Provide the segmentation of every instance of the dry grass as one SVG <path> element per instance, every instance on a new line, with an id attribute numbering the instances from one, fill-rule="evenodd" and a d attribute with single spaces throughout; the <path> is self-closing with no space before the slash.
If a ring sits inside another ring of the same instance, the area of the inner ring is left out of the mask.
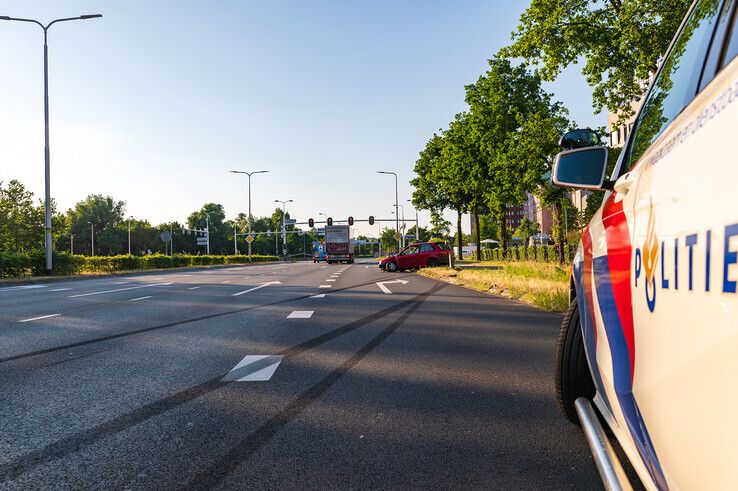
<path id="1" fill-rule="evenodd" d="M 568 308 L 568 286 L 569 272 L 557 264 L 533 262 L 481 262 L 474 265 L 487 267 L 477 268 L 472 267 L 454 270 L 449 268 L 427 268 L 420 270 L 419 274 L 489 293 L 504 296 L 522 301 L 545 310 L 563 312 Z"/>

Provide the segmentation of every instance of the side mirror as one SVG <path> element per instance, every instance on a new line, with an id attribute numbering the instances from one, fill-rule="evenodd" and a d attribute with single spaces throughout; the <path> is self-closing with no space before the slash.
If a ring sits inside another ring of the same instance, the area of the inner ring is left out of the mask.
<path id="1" fill-rule="evenodd" d="M 587 129 L 578 129 L 567 132 L 561 138 L 558 145 L 564 150 L 596 146 L 600 144 L 599 135 L 588 127 Z"/>
<path id="2" fill-rule="evenodd" d="M 589 146 L 589 147 L 567 150 L 558 154 L 555 160 L 552 177 L 552 182 L 559 186 L 586 189 L 611 189 L 610 183 L 605 181 L 608 151 L 605 146 Z"/>

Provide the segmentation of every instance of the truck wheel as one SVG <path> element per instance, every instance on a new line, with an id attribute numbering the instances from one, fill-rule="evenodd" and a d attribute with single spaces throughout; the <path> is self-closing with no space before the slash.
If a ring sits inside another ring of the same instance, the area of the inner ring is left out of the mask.
<path id="1" fill-rule="evenodd" d="M 587 362 L 577 300 L 575 298 L 571 303 L 562 322 L 557 342 L 554 367 L 556 396 L 559 409 L 570 422 L 580 425 L 574 404 L 576 399 L 580 397 L 591 399 L 595 396 L 596 389 Z"/>
<path id="2" fill-rule="evenodd" d="M 427 267 L 436 267 L 440 264 L 439 263 L 438 259 L 434 258 L 429 258 L 427 262 Z"/>
<path id="3" fill-rule="evenodd" d="M 388 262 L 386 265 L 386 270 L 389 272 L 396 272 L 398 268 L 397 269 L 397 264 L 394 262 Z"/>

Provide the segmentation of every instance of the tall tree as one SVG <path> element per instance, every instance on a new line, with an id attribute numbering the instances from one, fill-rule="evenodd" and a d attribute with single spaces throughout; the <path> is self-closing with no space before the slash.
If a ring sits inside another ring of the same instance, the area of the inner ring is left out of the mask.
<path id="1" fill-rule="evenodd" d="M 116 200 L 109 196 L 97 195 L 90 195 L 75 204 L 74 208 L 68 210 L 67 215 L 70 228 L 69 232 L 74 236 L 75 245 L 74 246 L 75 252 L 91 254 L 91 245 L 92 227 L 94 224 L 95 242 L 95 255 L 105 255 L 122 252 L 125 239 L 120 230 L 115 226 L 123 220 L 125 209 L 125 202 Z"/>
<path id="2" fill-rule="evenodd" d="M 450 227 L 451 223 L 445 219 L 441 213 L 435 210 L 431 210 L 430 219 L 431 229 L 429 230 L 430 238 L 440 238 L 446 240 L 448 240 L 450 233 Z"/>
<path id="3" fill-rule="evenodd" d="M 692 0 L 608 0 L 602 1 L 532 0 L 530 5 L 522 15 L 517 29 L 512 33 L 513 43 L 500 51 L 503 56 L 524 59 L 538 67 L 538 71 L 545 80 L 554 80 L 567 66 L 582 62 L 582 71 L 593 90 L 593 102 L 596 111 L 606 108 L 613 112 L 621 111 L 623 118 L 632 115 L 631 102 L 641 98 L 645 83 L 656 70 L 660 61 Z"/>
<path id="4" fill-rule="evenodd" d="M 0 250 L 11 250 L 17 252 L 24 252 L 34 249 L 43 248 L 44 220 L 44 211 L 41 204 L 34 205 L 33 193 L 25 188 L 21 181 L 11 180 L 4 188 L 0 182 Z"/>

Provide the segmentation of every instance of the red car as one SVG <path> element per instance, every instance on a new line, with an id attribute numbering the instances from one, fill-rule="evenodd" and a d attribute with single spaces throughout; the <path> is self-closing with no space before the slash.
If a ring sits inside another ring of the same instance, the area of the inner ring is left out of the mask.
<path id="1" fill-rule="evenodd" d="M 453 252 L 445 243 L 439 243 L 423 242 L 412 244 L 406 247 L 396 255 L 390 256 L 380 261 L 379 268 L 390 272 L 407 269 L 416 269 L 424 267 L 431 267 L 438 266 L 443 264 L 448 265 Z"/>

